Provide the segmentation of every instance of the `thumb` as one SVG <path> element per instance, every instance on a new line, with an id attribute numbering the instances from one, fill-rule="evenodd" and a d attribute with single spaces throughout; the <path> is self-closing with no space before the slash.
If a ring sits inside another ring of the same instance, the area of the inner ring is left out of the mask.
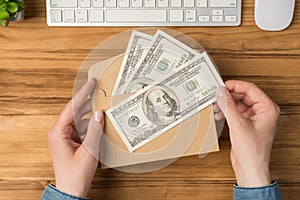
<path id="1" fill-rule="evenodd" d="M 88 127 L 86 136 L 83 142 L 84 147 L 88 150 L 88 151 L 94 158 L 98 159 L 99 155 L 99 149 L 101 136 L 103 132 L 104 122 L 104 115 L 102 111 L 96 111 L 91 119 L 90 119 Z"/>
<path id="2" fill-rule="evenodd" d="M 239 111 L 233 98 L 230 92 L 224 87 L 218 87 L 216 91 L 216 95 L 217 103 L 220 108 L 225 116 L 229 125 L 231 124 L 235 124 L 235 122 L 241 122 L 245 120 L 243 116 L 240 111 Z"/>

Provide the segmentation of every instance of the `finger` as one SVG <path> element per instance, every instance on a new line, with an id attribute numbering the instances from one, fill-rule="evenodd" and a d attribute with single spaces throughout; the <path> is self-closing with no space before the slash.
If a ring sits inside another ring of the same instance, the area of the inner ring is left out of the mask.
<path id="1" fill-rule="evenodd" d="M 94 158 L 98 159 L 99 151 L 100 139 L 103 132 L 104 120 L 104 116 L 102 111 L 96 111 L 91 119 L 90 119 L 87 131 L 87 134 L 84 141 L 83 140 L 83 145 L 87 150 Z"/>
<path id="2" fill-rule="evenodd" d="M 96 80 L 94 79 L 90 79 L 80 90 L 73 98 L 72 101 L 73 105 L 74 113 L 77 113 L 80 108 L 85 102 L 87 98 L 92 92 L 94 89 L 96 84 Z"/>
<path id="3" fill-rule="evenodd" d="M 76 124 L 80 123 L 81 119 L 88 113 L 92 111 L 92 107 L 90 99 L 89 99 L 85 101 L 79 109 L 75 116 L 75 122 Z"/>
<path id="4" fill-rule="evenodd" d="M 81 100 L 83 103 L 86 98 L 92 91 L 96 83 L 95 79 L 92 79 L 88 81 L 75 96 L 72 100 L 68 102 L 68 103 L 63 110 L 60 115 L 55 125 L 58 128 L 63 129 L 64 127 L 73 123 L 74 119 L 73 111 L 72 107 L 75 108 L 74 111 L 79 108 L 82 103 L 81 104 Z"/>
<path id="5" fill-rule="evenodd" d="M 231 126 L 231 124 L 235 124 L 236 122 L 243 123 L 245 120 L 240 111 L 239 111 L 233 98 L 229 91 L 226 88 L 222 87 L 218 87 L 216 91 L 216 96 L 217 102 L 219 106 L 226 118 L 229 126 Z"/>
<path id="6" fill-rule="evenodd" d="M 83 143 L 82 142 L 80 137 L 76 130 L 74 129 L 71 136 L 71 140 L 76 143 L 79 144 Z"/>
<path id="7" fill-rule="evenodd" d="M 247 109 L 247 112 L 243 111 L 243 116 L 244 116 L 252 120 L 256 120 L 254 118 L 258 111 L 263 111 L 264 109 L 264 115 L 268 115 L 272 116 L 277 114 L 279 109 L 276 108 L 279 106 L 273 106 L 276 105 L 269 96 L 256 86 L 255 84 L 241 81 L 228 81 L 227 80 L 226 85 L 230 89 L 231 89 L 235 92 L 242 92 L 244 91 L 245 96 L 241 100 L 244 104 L 250 108 L 251 106 L 251 109 Z"/>
<path id="8" fill-rule="evenodd" d="M 73 121 L 74 121 L 72 107 L 72 103 L 73 102 L 69 101 L 64 108 L 57 120 L 54 126 L 54 128 L 56 128 L 60 130 L 62 132 L 65 127 L 71 125 L 72 125 Z"/>
<path id="9" fill-rule="evenodd" d="M 242 113 L 243 113 L 250 107 L 246 105 L 241 101 L 236 101 L 236 103 L 238 110 Z"/>
<path id="10" fill-rule="evenodd" d="M 226 117 L 224 115 L 217 103 L 216 102 L 212 104 L 213 106 L 214 116 L 216 121 L 217 120 L 218 121 L 223 119 L 224 118 Z"/>
<path id="11" fill-rule="evenodd" d="M 214 113 L 215 120 L 218 121 L 224 119 L 222 118 L 226 118 L 225 117 L 222 111 L 218 111 L 220 112 Z"/>
<path id="12" fill-rule="evenodd" d="M 232 92 L 230 92 L 232 96 L 235 101 L 239 101 L 245 98 L 245 95 L 240 93 Z"/>
<path id="13" fill-rule="evenodd" d="M 241 114 L 246 118 L 251 120 L 253 121 L 257 120 L 255 118 L 256 114 L 254 110 L 253 111 L 253 107 L 250 107 Z"/>
<path id="14" fill-rule="evenodd" d="M 225 83 L 226 86 L 229 91 L 232 92 L 243 94 L 246 96 L 243 98 L 243 102 L 247 105 L 250 106 L 256 103 L 264 101 L 271 101 L 271 100 L 262 90 L 258 88 L 255 84 L 247 82 L 234 80 L 230 80 Z"/>
<path id="15" fill-rule="evenodd" d="M 84 119 L 77 123 L 76 125 L 76 129 L 79 136 L 81 136 L 87 133 L 88 126 L 90 119 Z"/>
<path id="16" fill-rule="evenodd" d="M 213 104 L 213 111 L 216 113 L 220 111 L 220 108 L 217 103 L 213 103 L 212 106 Z"/>

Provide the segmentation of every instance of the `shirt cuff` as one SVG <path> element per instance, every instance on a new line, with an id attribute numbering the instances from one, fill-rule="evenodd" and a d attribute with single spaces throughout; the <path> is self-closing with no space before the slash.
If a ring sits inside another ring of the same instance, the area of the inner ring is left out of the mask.
<path id="1" fill-rule="evenodd" d="M 260 187 L 253 187 L 249 188 L 237 186 L 235 183 L 234 187 L 234 199 L 237 200 L 282 200 L 283 198 L 278 184 L 276 183 L 278 182 L 274 182 L 271 184 L 266 186 Z"/>
<path id="2" fill-rule="evenodd" d="M 54 186 L 50 184 L 49 184 L 45 190 L 44 191 L 41 197 L 41 200 L 73 200 L 89 200 L 89 198 L 87 198 L 77 197 L 63 192 L 59 190 Z"/>

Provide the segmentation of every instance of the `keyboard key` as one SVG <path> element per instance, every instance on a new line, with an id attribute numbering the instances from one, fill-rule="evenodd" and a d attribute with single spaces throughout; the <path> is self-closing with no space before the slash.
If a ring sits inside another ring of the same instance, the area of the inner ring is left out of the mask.
<path id="1" fill-rule="evenodd" d="M 144 1 L 145 5 L 143 5 L 147 8 L 154 8 L 155 6 L 155 0 L 146 0 Z"/>
<path id="2" fill-rule="evenodd" d="M 116 0 L 105 0 L 105 3 L 106 7 L 111 8 L 116 8 L 117 7 L 117 3 Z"/>
<path id="3" fill-rule="evenodd" d="M 236 22 L 237 20 L 237 16 L 225 16 L 225 21 L 228 22 Z"/>
<path id="4" fill-rule="evenodd" d="M 237 0 L 210 0 L 210 7 L 236 7 L 237 5 Z"/>
<path id="5" fill-rule="evenodd" d="M 141 9 L 139 10 L 120 9 L 116 10 L 107 10 L 106 16 L 107 18 L 107 22 L 125 22 L 129 23 L 131 22 L 135 23 L 133 22 L 150 23 L 148 24 L 155 23 L 159 23 L 166 22 L 167 18 L 167 11 L 165 10 L 156 9 L 158 10 Z"/>
<path id="6" fill-rule="evenodd" d="M 182 4 L 181 5 L 181 0 L 170 0 L 170 3 L 171 7 L 176 8 L 180 8 Z"/>
<path id="7" fill-rule="evenodd" d="M 118 3 L 118 7 L 123 8 L 129 8 L 129 0 L 119 0 Z"/>
<path id="8" fill-rule="evenodd" d="M 170 10 L 170 22 L 183 22 L 183 18 L 184 20 L 183 15 L 184 14 L 183 10 Z"/>
<path id="9" fill-rule="evenodd" d="M 98 9 L 93 9 L 89 11 L 89 21 L 93 23 L 93 22 L 97 23 L 95 22 L 103 22 L 104 20 L 103 16 L 104 14 L 103 12 L 105 11 Z"/>
<path id="10" fill-rule="evenodd" d="M 207 1 L 209 0 L 196 0 L 196 6 L 199 7 L 207 7 L 208 6 L 208 2 Z"/>
<path id="11" fill-rule="evenodd" d="M 196 10 L 186 10 L 185 21 L 188 22 L 196 22 Z"/>
<path id="12" fill-rule="evenodd" d="M 87 10 L 80 9 L 78 10 L 77 11 L 77 22 L 87 22 L 88 20 L 88 14 Z"/>
<path id="13" fill-rule="evenodd" d="M 134 8 L 141 8 L 143 4 L 142 5 L 142 0 L 131 0 L 131 6 Z"/>
<path id="14" fill-rule="evenodd" d="M 212 22 L 222 22 L 223 20 L 223 16 L 212 16 Z"/>
<path id="15" fill-rule="evenodd" d="M 71 9 L 65 9 L 64 12 L 64 22 L 68 23 L 72 23 L 75 22 L 75 10 Z"/>
<path id="16" fill-rule="evenodd" d="M 95 8 L 102 8 L 104 5 L 103 0 L 92 0 L 92 6 Z"/>
<path id="17" fill-rule="evenodd" d="M 209 16 L 199 16 L 198 19 L 199 22 L 209 22 Z"/>
<path id="18" fill-rule="evenodd" d="M 91 3 L 90 0 L 80 0 L 80 7 L 83 8 L 90 8 L 91 7 Z"/>
<path id="19" fill-rule="evenodd" d="M 57 9 L 53 9 L 52 11 L 51 9 L 51 22 L 62 22 L 62 11 Z"/>
<path id="20" fill-rule="evenodd" d="M 194 0 L 183 0 L 184 2 L 184 7 L 191 8 L 192 8 L 196 5 L 194 5 Z"/>
<path id="21" fill-rule="evenodd" d="M 161 8 L 165 8 L 169 7 L 169 1 L 167 0 L 157 0 L 158 7 Z"/>
<path id="22" fill-rule="evenodd" d="M 212 15 L 223 15 L 223 10 L 212 10 Z"/>
<path id="23" fill-rule="evenodd" d="M 77 6 L 77 0 L 51 0 L 51 7 L 54 8 L 76 8 Z"/>

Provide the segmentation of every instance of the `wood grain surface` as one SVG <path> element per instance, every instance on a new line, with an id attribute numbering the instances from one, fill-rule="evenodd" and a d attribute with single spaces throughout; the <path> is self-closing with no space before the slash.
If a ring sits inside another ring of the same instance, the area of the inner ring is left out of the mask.
<path id="1" fill-rule="evenodd" d="M 81 28 L 71 27 L 65 28 L 47 27 L 45 17 L 45 1 L 39 0 L 26 0 L 27 5 L 25 21 L 18 23 L 11 23 L 8 28 L 0 28 L 0 184 L 0 200 L 23 199 L 30 200 L 39 198 L 47 184 L 55 182 L 51 159 L 47 145 L 47 133 L 62 109 L 72 96 L 73 86 L 77 71 L 88 54 L 99 44 L 113 35 L 136 27 L 92 28 Z M 169 28 L 186 34 L 201 44 L 210 53 L 218 67 L 224 80 L 236 79 L 254 82 L 279 104 L 282 111 L 272 152 L 271 167 L 272 179 L 278 180 L 285 199 L 300 199 L 300 193 L 300 42 L 300 4 L 297 0 L 293 22 L 288 29 L 280 32 L 268 32 L 258 29 L 254 22 L 254 0 L 243 0 L 242 23 L 240 27 L 169 27 Z M 191 199 L 232 199 L 232 187 L 236 180 L 229 159 L 230 145 L 227 126 L 220 137 L 220 152 L 210 154 L 203 159 L 193 156 L 179 159 L 168 167 L 154 172 L 143 174 L 133 174 L 121 172 L 113 169 L 97 171 L 90 194 L 91 199 Z"/>

